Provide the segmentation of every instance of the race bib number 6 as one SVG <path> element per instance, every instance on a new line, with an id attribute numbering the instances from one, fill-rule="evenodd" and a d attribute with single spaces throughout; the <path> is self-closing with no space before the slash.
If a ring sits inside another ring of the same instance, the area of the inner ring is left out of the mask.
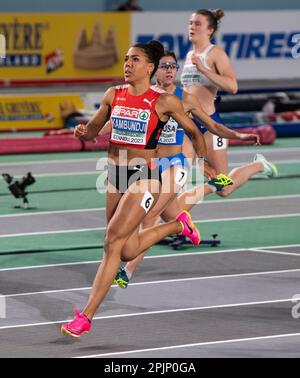
<path id="1" fill-rule="evenodd" d="M 154 200 L 154 198 L 150 192 L 146 191 L 142 200 L 141 204 L 140 204 L 143 209 L 144 209 L 146 213 L 148 213 L 153 204 Z"/>

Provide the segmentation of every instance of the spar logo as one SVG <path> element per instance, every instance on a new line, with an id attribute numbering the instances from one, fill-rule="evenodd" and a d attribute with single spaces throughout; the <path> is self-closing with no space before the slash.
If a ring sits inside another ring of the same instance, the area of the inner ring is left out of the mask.
<path id="1" fill-rule="evenodd" d="M 115 106 L 115 107 L 113 110 L 112 115 L 115 116 L 127 117 L 133 119 L 139 119 L 139 110 L 137 109 L 130 108 L 119 106 Z"/>
<path id="2" fill-rule="evenodd" d="M 149 118 L 149 112 L 147 111 L 142 111 L 140 114 L 140 119 L 143 121 L 147 121 Z"/>
<path id="3" fill-rule="evenodd" d="M 140 120 L 145 122 L 148 120 L 150 116 L 150 112 L 146 110 L 131 108 L 119 106 L 115 106 L 112 113 L 112 116 L 118 116 L 123 118 L 127 118 L 136 120 Z"/>

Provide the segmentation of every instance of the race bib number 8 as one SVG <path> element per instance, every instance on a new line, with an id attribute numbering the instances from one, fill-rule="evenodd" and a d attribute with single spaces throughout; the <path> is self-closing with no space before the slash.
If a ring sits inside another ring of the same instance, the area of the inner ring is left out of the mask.
<path id="1" fill-rule="evenodd" d="M 222 138 L 216 135 L 213 135 L 213 150 L 217 150 L 226 149 L 227 147 L 227 143 L 228 143 L 227 139 Z"/>
<path id="2" fill-rule="evenodd" d="M 146 191 L 142 200 L 141 204 L 140 204 L 143 209 L 144 209 L 146 213 L 148 213 L 153 204 L 154 200 L 154 198 L 150 192 Z"/>

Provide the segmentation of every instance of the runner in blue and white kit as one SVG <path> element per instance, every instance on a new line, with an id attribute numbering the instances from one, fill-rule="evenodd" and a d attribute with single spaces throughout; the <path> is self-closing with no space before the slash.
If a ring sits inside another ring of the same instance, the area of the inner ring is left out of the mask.
<path id="1" fill-rule="evenodd" d="M 237 81 L 235 73 L 229 58 L 225 51 L 220 47 L 213 44 L 211 40 L 218 28 L 221 19 L 224 15 L 223 10 L 219 9 L 213 10 L 201 9 L 194 12 L 191 16 L 189 22 L 189 39 L 192 44 L 192 50 L 187 54 L 185 63 L 182 70 L 181 81 L 185 91 L 192 94 L 200 100 L 204 110 L 208 114 L 219 123 L 223 123 L 215 109 L 215 99 L 219 90 L 233 94 L 237 93 L 238 89 Z M 247 182 L 252 176 L 258 173 L 262 173 L 268 177 L 273 177 L 277 175 L 277 170 L 274 165 L 266 160 L 264 156 L 260 154 L 256 154 L 253 161 L 246 165 L 234 168 L 228 175 L 235 183 L 216 194 L 225 197 Z M 205 127 L 197 126 L 204 135 L 207 144 L 208 160 L 211 166 L 215 169 L 217 173 L 221 172 L 227 174 L 228 167 L 227 146 L 227 142 L 226 137 L 216 137 Z M 193 158 L 194 154 L 189 138 L 185 138 L 183 149 L 187 157 Z M 197 186 L 190 193 L 195 199 L 197 196 Z M 209 194 L 209 190 L 205 188 L 205 195 Z"/>

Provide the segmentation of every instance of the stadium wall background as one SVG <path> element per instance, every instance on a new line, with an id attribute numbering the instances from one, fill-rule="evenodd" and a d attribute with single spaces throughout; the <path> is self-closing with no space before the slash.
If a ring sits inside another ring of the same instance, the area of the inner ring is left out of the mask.
<path id="1" fill-rule="evenodd" d="M 140 6 L 146 11 L 188 11 L 200 8 L 221 8 L 227 10 L 282 10 L 300 9 L 300 4 L 299 0 L 270 0 L 260 1 L 262 0 L 253 0 L 250 2 L 237 2 L 234 0 L 202 0 L 200 4 L 198 0 L 187 0 L 178 2 L 173 0 L 138 0 Z M 117 7 L 126 0 L 50 0 L 17 0 L 3 1 L 0 1 L 0 12 L 76 12 L 111 11 L 117 8 Z"/>

